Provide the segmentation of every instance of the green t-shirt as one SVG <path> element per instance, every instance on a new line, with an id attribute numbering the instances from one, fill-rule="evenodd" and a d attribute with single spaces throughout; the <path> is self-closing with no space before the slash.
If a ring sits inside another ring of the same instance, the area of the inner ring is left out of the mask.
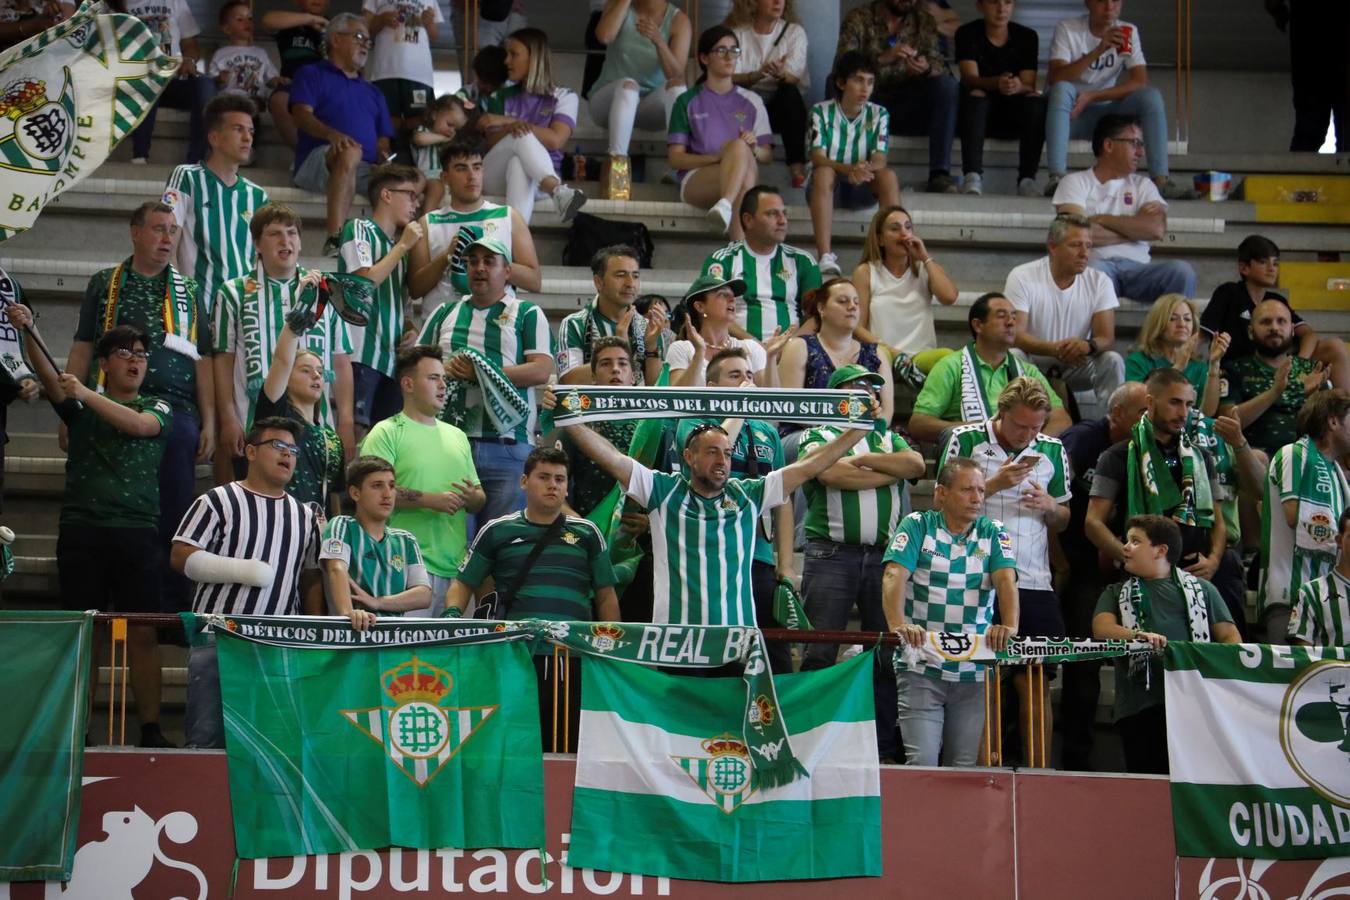
<path id="1" fill-rule="evenodd" d="M 1301 379 L 1315 369 L 1315 362 L 1293 355 L 1288 383 L 1280 398 L 1252 423 L 1244 423 L 1243 432 L 1251 444 L 1270 455 L 1283 446 L 1294 442 L 1300 436 L 1295 419 L 1307 396 Z M 1225 367 L 1221 393 L 1221 405 L 1238 405 L 1274 387 L 1276 369 L 1255 354 L 1233 360 Z"/>
<path id="2" fill-rule="evenodd" d="M 1164 669 L 1160 655 L 1149 659 L 1147 678 L 1143 672 L 1131 677 L 1128 658 L 1116 659 L 1114 716 L 1116 721 L 1164 703 Z M 1161 579 L 1146 579 L 1142 581 L 1143 598 L 1149 607 L 1151 631 L 1165 636 L 1170 641 L 1190 641 L 1190 629 L 1184 593 L 1175 579 L 1169 577 Z M 1211 627 L 1216 623 L 1233 621 L 1226 604 L 1211 582 L 1202 580 L 1201 584 L 1206 596 Z M 1119 600 L 1122 583 L 1107 586 L 1099 598 L 1093 615 L 1109 612 L 1120 619 Z"/>
<path id="3" fill-rule="evenodd" d="M 780 436 L 772 423 L 750 419 L 742 427 L 733 446 L 730 478 L 759 478 L 771 471 L 783 468 L 786 462 Z M 675 430 L 674 442 L 669 448 L 669 472 L 680 473 L 684 471 L 683 450 L 691 432 L 701 424 L 721 424 L 723 420 L 716 418 L 680 419 Z M 772 514 L 772 510 L 763 510 L 756 531 L 753 560 L 771 565 L 775 564 L 774 547 L 768 536 L 768 527 Z M 754 442 L 754 457 L 758 464 L 757 471 L 751 471 L 751 438 Z"/>
<path id="4" fill-rule="evenodd" d="M 317 502 L 321 508 L 326 508 L 326 495 L 341 491 L 343 475 L 343 448 L 341 440 L 335 429 L 327 425 L 304 420 L 285 394 L 277 401 L 271 401 L 264 392 L 260 392 L 255 407 L 255 418 L 260 419 L 275 416 L 291 419 L 303 425 L 298 444 L 300 451 L 292 478 L 286 486 L 286 492 L 302 503 Z"/>
<path id="5" fill-rule="evenodd" d="M 928 374 L 912 411 L 933 416 L 946 421 L 965 421 L 962 411 L 962 351 L 957 351 L 942 357 Z M 1000 393 L 1010 380 L 1020 374 L 1029 376 L 1041 383 L 1049 395 L 1052 408 L 1062 408 L 1062 401 L 1036 366 L 1025 359 L 1014 359 L 1011 351 L 996 371 L 976 353 L 972 353 L 976 364 L 976 371 L 986 399 L 986 417 L 994 415 L 994 406 Z"/>
<path id="6" fill-rule="evenodd" d="M 509 599 L 504 615 L 510 619 L 535 618 L 553 620 L 589 620 L 593 618 L 592 599 L 597 589 L 616 584 L 607 546 L 598 528 L 588 520 L 568 515 L 559 535 L 540 552 L 515 596 Z M 456 578 L 471 587 L 477 587 L 491 575 L 498 592 L 509 590 L 521 568 L 548 526 L 527 521 L 523 510 L 493 520 L 480 528 Z"/>
<path id="7" fill-rule="evenodd" d="M 1172 367 L 1171 361 L 1162 357 L 1150 356 L 1139 350 L 1135 350 L 1127 356 L 1125 366 L 1125 381 L 1144 382 L 1153 371 Z M 1204 394 L 1208 382 L 1209 366 L 1205 360 L 1191 359 L 1182 371 L 1186 378 L 1195 389 L 1198 407 Z"/>
<path id="8" fill-rule="evenodd" d="M 129 401 L 116 401 L 138 413 L 151 413 L 161 424 L 158 435 L 146 438 L 127 435 L 86 406 L 69 399 L 53 407 L 70 432 L 64 499 L 60 514 L 60 523 L 111 528 L 156 528 L 159 520 L 159 469 L 173 419 L 172 408 L 167 400 L 154 397 L 138 397 Z"/>
<path id="9" fill-rule="evenodd" d="M 147 278 L 136 273 L 128 260 L 124 267 L 124 280 L 117 299 L 116 324 L 138 326 L 150 336 L 148 368 L 141 390 L 146 395 L 163 398 L 197 416 L 196 361 L 164 346 L 165 333 L 163 312 L 168 276 L 167 267 L 157 278 Z M 96 272 L 86 287 L 74 339 L 81 342 L 96 343 L 105 331 L 103 325 L 113 267 Z M 210 321 L 200 300 L 195 282 L 185 281 L 195 310 L 196 348 L 203 359 L 212 354 L 212 335 Z M 88 373 L 78 373 L 91 385 L 97 373 L 96 361 Z"/>
<path id="10" fill-rule="evenodd" d="M 366 592 L 377 598 L 395 595 L 417 586 L 431 586 L 417 540 L 409 531 L 386 526 L 384 537 L 378 541 L 364 529 L 356 518 L 343 515 L 329 520 L 324 529 L 319 558 L 340 560 L 346 564 L 350 578 Z M 384 615 L 401 615 L 397 613 L 378 613 Z"/>
<path id="11" fill-rule="evenodd" d="M 360 454 L 379 456 L 394 465 L 398 487 L 425 492 L 444 492 L 452 489 L 455 481 L 479 482 L 468 439 L 461 430 L 441 421 L 426 426 L 400 413 L 375 425 L 360 446 Z M 467 540 L 465 510 L 450 515 L 430 509 L 398 508 L 388 524 L 410 532 L 417 538 L 429 573 L 444 578 L 454 577 L 464 556 Z"/>

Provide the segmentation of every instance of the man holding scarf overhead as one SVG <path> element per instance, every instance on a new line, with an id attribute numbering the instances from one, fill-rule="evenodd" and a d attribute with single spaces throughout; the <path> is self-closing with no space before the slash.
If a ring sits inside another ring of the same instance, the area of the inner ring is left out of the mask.
<path id="1" fill-rule="evenodd" d="M 1102 555 L 1118 562 L 1124 561 L 1124 520 L 1137 515 L 1162 515 L 1176 522 L 1182 535 L 1180 565 L 1185 572 L 1214 583 L 1231 610 L 1241 610 L 1246 597 L 1239 561 L 1227 549 L 1227 533 L 1223 515 L 1216 515 L 1216 498 L 1221 490 L 1212 456 L 1193 442 L 1186 430 L 1196 392 L 1179 369 L 1156 369 L 1145 382 L 1148 397 L 1146 412 L 1131 429 L 1131 437 L 1116 444 L 1102 454 L 1095 469 L 1085 524 L 1086 534 Z"/>

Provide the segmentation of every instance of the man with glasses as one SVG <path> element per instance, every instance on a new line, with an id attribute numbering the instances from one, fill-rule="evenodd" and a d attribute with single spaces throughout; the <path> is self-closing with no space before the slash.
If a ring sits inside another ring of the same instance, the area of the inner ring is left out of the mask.
<path id="1" fill-rule="evenodd" d="M 172 405 L 165 399 L 139 395 L 149 367 L 150 338 L 145 331 L 127 324 L 108 329 L 95 345 L 103 391 L 92 390 L 78 374 L 58 373 L 38 346 L 33 330 L 25 331 L 26 349 L 50 402 L 70 433 L 65 487 L 57 543 L 57 564 L 63 608 L 74 610 L 97 609 L 107 612 L 159 612 L 163 557 L 159 531 L 159 470 L 174 417 Z M 137 713 L 142 726 L 141 747 L 171 747 L 159 729 L 161 689 L 160 660 L 156 630 L 151 626 L 132 626 L 128 633 L 128 658 Z M 21 330 L 33 328 L 33 315 L 28 308 L 17 303 L 7 306 L 10 324 Z"/>
<path id="2" fill-rule="evenodd" d="M 332 18 L 327 31 L 327 59 L 299 69 L 290 87 L 290 109 L 298 131 L 293 180 L 298 187 L 327 195 L 326 241 L 322 252 L 326 256 L 336 255 L 340 245 L 340 230 L 348 215 L 356 191 L 366 191 L 372 168 L 391 159 L 390 143 L 395 134 L 384 95 L 360 74 L 370 50 L 371 39 L 360 16 L 344 12 Z"/>
<path id="3" fill-rule="evenodd" d="M 1167 230 L 1167 202 L 1153 181 L 1137 172 L 1145 148 L 1140 120 L 1135 116 L 1107 115 L 1102 117 L 1093 132 L 1092 147 L 1096 162 L 1092 168 L 1062 177 L 1052 197 L 1057 213 L 1085 216 L 1092 222 L 1090 264 L 1111 278 L 1117 295 L 1148 303 L 1167 293 L 1179 293 L 1189 298 L 1196 292 L 1196 275 L 1190 264 L 1180 259 L 1152 263 L 1149 242 L 1162 240 Z"/>
<path id="4" fill-rule="evenodd" d="M 423 236 L 422 226 L 415 221 L 422 197 L 420 172 L 411 166 L 389 165 L 377 170 L 370 181 L 369 194 L 372 210 L 369 218 L 350 219 L 343 227 L 338 270 L 362 276 L 377 284 L 369 325 L 349 331 L 353 348 L 354 418 L 359 441 L 373 424 L 396 414 L 401 406 L 401 393 L 393 377 L 395 357 L 405 334 L 404 306 L 407 298 L 406 281 L 409 254 Z"/>

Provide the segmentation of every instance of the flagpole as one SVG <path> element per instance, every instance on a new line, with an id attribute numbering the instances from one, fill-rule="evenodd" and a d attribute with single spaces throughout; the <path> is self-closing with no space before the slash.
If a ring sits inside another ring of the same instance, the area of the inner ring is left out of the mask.
<path id="1" fill-rule="evenodd" d="M 23 330 L 32 340 L 52 367 L 58 374 L 63 371 L 62 367 L 58 365 L 55 359 L 43 340 L 30 326 L 25 326 Z M 6 298 L 0 295 L 0 303 L 6 310 L 12 301 Z"/>

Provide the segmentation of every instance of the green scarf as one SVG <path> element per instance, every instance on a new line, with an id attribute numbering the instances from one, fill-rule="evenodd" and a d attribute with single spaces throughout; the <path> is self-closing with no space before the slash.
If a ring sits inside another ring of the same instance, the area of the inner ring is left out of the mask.
<path id="1" fill-rule="evenodd" d="M 871 418 L 870 401 L 866 392 L 843 390 L 804 390 L 777 388 L 756 388 L 749 391 L 737 388 L 625 387 L 557 386 L 558 405 L 552 412 L 552 424 L 559 426 L 626 419 L 743 418 L 871 430 L 880 424 Z"/>
<path id="2" fill-rule="evenodd" d="M 467 357 L 474 366 L 486 413 L 499 435 L 508 436 L 530 415 L 527 401 L 499 368 L 473 347 L 456 350 L 451 358 Z M 446 402 L 441 415 L 442 420 L 462 429 L 466 420 L 467 408 L 467 395 L 471 383 L 456 379 L 448 379 Z"/>
<path id="3" fill-rule="evenodd" d="M 1127 454 L 1127 515 L 1151 514 L 1166 516 L 1181 524 L 1208 529 L 1214 525 L 1214 506 L 1208 471 L 1203 456 L 1184 432 L 1176 436 L 1182 469 L 1182 484 L 1178 487 L 1164 460 L 1162 451 L 1157 444 L 1151 419 L 1145 414 L 1133 427 Z"/>

